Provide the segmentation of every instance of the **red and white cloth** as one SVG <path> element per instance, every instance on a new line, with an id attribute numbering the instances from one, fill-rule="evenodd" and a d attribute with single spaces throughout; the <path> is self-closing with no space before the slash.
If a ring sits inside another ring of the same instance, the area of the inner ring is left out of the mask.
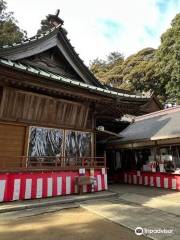
<path id="1" fill-rule="evenodd" d="M 147 173 L 143 172 L 139 174 L 137 170 L 137 172 L 133 171 L 135 172 L 125 172 L 124 175 L 124 183 L 134 184 L 150 186 L 155 187 L 165 188 L 169 189 L 180 190 L 180 175 L 164 173 Z"/>
<path id="2" fill-rule="evenodd" d="M 43 172 L 21 173 L 14 173 L 0 174 L 0 202 L 19 200 L 28 199 L 32 199 L 50 197 L 54 196 L 67 195 L 77 193 L 77 190 L 75 184 L 75 177 L 79 175 L 78 171 L 61 171 L 57 172 Z M 94 170 L 94 177 L 96 178 L 97 184 L 95 187 L 95 191 L 101 191 L 107 189 L 107 175 L 105 171 L 99 170 Z M 90 191 L 89 187 L 85 185 L 83 188 L 83 192 L 88 192 Z M 89 176 L 91 174 L 86 170 L 85 176 Z"/>

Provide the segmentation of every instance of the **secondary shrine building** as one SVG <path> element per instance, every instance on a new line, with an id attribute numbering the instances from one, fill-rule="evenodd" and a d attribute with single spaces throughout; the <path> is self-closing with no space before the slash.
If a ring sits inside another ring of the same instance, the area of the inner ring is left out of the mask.
<path id="1" fill-rule="evenodd" d="M 96 130 L 98 126 L 104 126 L 108 135 L 117 127 L 117 120 L 125 114 L 139 115 L 159 110 L 160 106 L 156 98 L 152 96 L 137 95 L 102 85 L 88 69 L 75 51 L 67 36 L 67 32 L 63 27 L 63 21 L 56 15 L 49 15 L 49 20 L 54 23 L 54 28 L 49 31 L 26 40 L 22 42 L 4 46 L 0 50 L 0 201 L 10 201 L 22 199 L 29 199 L 77 193 L 78 189 L 74 178 L 80 175 L 93 176 L 96 181 L 94 192 L 107 189 L 107 182 L 106 159 L 103 153 L 96 148 L 96 139 L 102 134 Z M 83 185 L 83 192 L 91 191 L 88 185 Z"/>
<path id="2" fill-rule="evenodd" d="M 119 133 L 119 136 L 114 139 L 109 140 L 106 147 L 107 153 L 107 164 L 109 171 L 109 178 L 111 174 L 111 179 L 125 183 L 142 185 L 154 187 L 159 187 L 169 189 L 180 190 L 180 114 L 180 106 L 170 108 L 152 113 L 136 117 L 129 126 Z"/>

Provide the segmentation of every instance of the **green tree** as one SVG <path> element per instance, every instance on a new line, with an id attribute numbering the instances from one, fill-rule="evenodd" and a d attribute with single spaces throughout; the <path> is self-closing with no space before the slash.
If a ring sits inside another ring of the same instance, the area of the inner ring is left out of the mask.
<path id="1" fill-rule="evenodd" d="M 37 32 L 37 34 L 40 34 L 45 32 L 53 28 L 54 26 L 63 25 L 64 21 L 59 17 L 60 11 L 58 8 L 55 13 L 56 14 L 50 14 L 45 17 L 45 19 L 41 20 L 41 24 L 40 28 Z"/>
<path id="2" fill-rule="evenodd" d="M 116 52 L 111 52 L 107 57 L 107 62 L 109 63 L 113 63 L 111 62 L 116 63 L 120 61 L 123 61 L 124 59 L 124 55 L 123 57 L 122 53 L 115 51 Z"/>
<path id="3" fill-rule="evenodd" d="M 20 29 L 17 24 L 18 24 L 15 18 L 14 17 L 13 12 L 8 12 L 7 9 L 7 4 L 4 0 L 0 0 L 0 46 L 8 44 L 13 44 L 14 42 L 18 42 L 26 38 L 26 32 Z"/>
<path id="4" fill-rule="evenodd" d="M 97 59 L 92 63 L 90 67 L 91 71 L 95 74 L 98 79 L 107 84 L 110 83 L 115 87 L 121 88 L 121 89 L 140 92 L 144 92 L 152 90 L 158 95 L 160 95 L 159 90 L 160 89 L 159 84 L 159 77 L 155 70 L 156 62 L 155 53 L 155 49 L 151 48 L 146 48 L 133 55 L 132 55 L 125 60 L 121 53 L 115 52 L 109 54 L 106 61 L 101 60 Z"/>
<path id="5" fill-rule="evenodd" d="M 157 60 L 155 54 L 156 54 L 156 50 L 152 48 L 145 48 L 140 51 L 136 54 L 132 55 L 125 60 L 122 67 L 123 83 L 121 87 L 125 84 L 127 87 L 128 85 L 129 90 L 141 92 L 147 92 L 151 90 L 151 91 L 155 92 L 156 95 L 159 96 L 160 100 L 163 101 L 165 100 L 164 93 L 165 95 L 165 90 L 162 86 L 160 81 L 160 77 L 158 73 L 158 71 L 156 71 Z"/>
<path id="6" fill-rule="evenodd" d="M 114 87 L 117 87 L 121 89 L 133 91 L 138 92 L 146 92 L 150 90 L 154 92 L 159 98 L 162 103 L 175 103 L 180 104 L 180 14 L 177 14 L 173 20 L 170 27 L 161 37 L 161 43 L 158 49 L 148 48 L 143 49 L 137 53 L 130 56 L 124 60 L 123 56 L 119 52 L 110 53 L 105 61 L 97 59 L 91 64 L 90 69 L 96 76 L 100 80 L 104 83 L 112 83 Z"/>
<path id="7" fill-rule="evenodd" d="M 40 28 L 37 32 L 37 34 L 40 34 L 49 30 L 55 26 L 49 22 L 48 17 L 47 15 L 46 18 L 42 20 L 41 19 L 41 24 Z"/>
<path id="8" fill-rule="evenodd" d="M 167 102 L 176 103 L 180 104 L 180 13 L 176 15 L 176 16 L 172 21 L 171 26 L 161 37 L 161 44 L 156 53 L 158 61 L 157 71 L 158 71 L 160 75 L 161 85 L 165 87 L 165 94 L 167 98 Z"/>
<path id="9" fill-rule="evenodd" d="M 90 63 L 90 69 L 100 81 L 106 84 L 112 83 L 115 84 L 120 82 L 122 77 L 121 78 L 121 73 L 122 71 L 121 66 L 124 61 L 124 58 L 122 54 L 118 52 L 112 52 L 107 56 L 106 60 L 103 60 L 98 58 L 94 60 Z"/>

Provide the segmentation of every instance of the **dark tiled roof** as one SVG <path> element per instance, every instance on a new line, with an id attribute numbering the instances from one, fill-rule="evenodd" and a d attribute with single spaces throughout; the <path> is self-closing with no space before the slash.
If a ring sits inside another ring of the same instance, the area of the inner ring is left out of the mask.
<path id="1" fill-rule="evenodd" d="M 58 25 L 58 26 L 51 29 L 52 30 L 47 31 L 40 35 L 37 35 L 31 38 L 25 40 L 21 42 L 3 46 L 0 49 L 0 57 L 6 59 L 20 61 L 22 62 L 22 60 L 35 55 L 40 54 L 55 47 L 62 53 L 68 62 L 71 66 L 81 77 L 85 83 L 91 84 L 95 86 L 104 88 L 103 86 L 96 78 L 84 63 L 75 50 L 75 48 L 71 45 L 70 41 L 67 37 L 67 31 L 60 25 Z"/>
<path id="2" fill-rule="evenodd" d="M 135 118 L 135 122 L 130 125 L 125 129 L 121 132 L 118 134 L 123 138 L 112 141 L 111 143 L 116 143 L 131 142 L 145 140 L 158 140 L 167 138 L 171 138 L 180 137 L 180 106 L 177 106 L 177 107 L 160 111 L 145 115 Z"/>
<path id="3" fill-rule="evenodd" d="M 114 91 L 111 91 L 107 89 L 98 87 L 88 84 L 83 83 L 78 81 L 74 79 L 67 78 L 63 76 L 46 71 L 39 68 L 36 68 L 29 65 L 22 64 L 22 63 L 4 59 L 0 58 L 0 65 L 4 65 L 4 66 L 8 67 L 21 71 L 26 72 L 30 74 L 36 75 L 42 77 L 49 78 L 47 79 L 57 81 L 64 84 L 65 84 L 82 88 L 87 89 L 100 94 L 104 94 L 108 96 L 115 97 L 123 97 L 123 99 L 129 98 L 130 99 L 135 99 L 136 101 L 140 100 L 145 100 L 145 101 L 150 98 L 149 97 L 141 95 L 135 95 L 122 93 Z"/>
<path id="4" fill-rule="evenodd" d="M 59 24 L 59 26 L 51 28 L 51 29 L 41 34 L 33 36 L 34 37 L 28 38 L 27 38 L 19 42 L 7 45 L 0 46 L 0 50 L 2 53 L 3 49 L 4 51 L 8 51 L 10 49 L 15 48 L 26 45 L 27 44 L 32 43 L 41 39 L 53 32 L 58 31 L 58 30 L 60 26 Z"/>
<path id="5" fill-rule="evenodd" d="M 134 94 L 128 91 L 122 91 L 118 89 L 106 86 L 101 84 L 94 76 L 79 57 L 79 55 L 75 52 L 74 47 L 70 44 L 70 40 L 66 37 L 67 33 L 65 29 L 60 25 L 49 30 L 43 33 L 27 39 L 21 42 L 12 44 L 13 45 L 7 45 L 0 47 L 0 64 L 21 71 L 47 78 L 50 80 L 60 81 L 61 83 L 79 87 L 81 88 L 88 89 L 93 92 L 94 92 L 112 97 L 119 98 L 124 100 L 129 99 L 131 100 L 147 102 L 151 97 L 150 95 L 138 94 Z M 52 37 L 59 38 L 63 41 L 61 41 L 67 49 L 72 59 L 76 59 L 76 63 L 74 63 L 79 65 L 81 70 L 85 73 L 85 78 L 89 79 L 89 83 L 83 83 L 76 80 L 78 79 L 73 79 L 70 77 L 59 74 L 43 69 L 40 67 L 36 67 L 23 63 L 23 58 L 22 60 L 17 58 L 16 60 L 12 60 L 11 56 L 19 51 L 19 53 L 23 51 L 26 56 L 26 50 L 29 46 L 34 45 L 38 46 L 46 39 L 51 39 Z"/>

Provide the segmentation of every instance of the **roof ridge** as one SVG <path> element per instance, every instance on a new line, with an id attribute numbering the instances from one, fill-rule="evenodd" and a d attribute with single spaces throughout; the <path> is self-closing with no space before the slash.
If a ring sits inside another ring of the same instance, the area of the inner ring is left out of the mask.
<path id="1" fill-rule="evenodd" d="M 53 80 L 57 80 L 62 82 L 65 83 L 69 83 L 75 86 L 75 85 L 80 87 L 88 89 L 95 92 L 102 93 L 112 96 L 127 97 L 139 100 L 142 99 L 148 99 L 148 97 L 143 96 L 131 95 L 117 92 L 108 90 L 103 88 L 98 87 L 88 84 L 80 82 L 74 79 L 71 79 L 67 77 L 61 76 L 60 74 L 56 74 L 46 70 L 39 68 L 38 69 L 33 66 L 29 65 L 27 66 L 19 61 L 19 62 L 14 61 L 1 58 L 0 59 L 0 64 L 10 67 L 20 70 L 24 72 L 28 72 L 39 76 L 48 78 Z"/>
<path id="2" fill-rule="evenodd" d="M 147 119 L 148 119 L 158 116 L 162 116 L 160 115 L 171 113 L 180 111 L 180 105 L 175 106 L 170 108 L 168 108 L 158 111 L 147 114 L 141 116 L 135 117 L 135 122 L 140 121 Z"/>
<path id="3" fill-rule="evenodd" d="M 36 41 L 43 38 L 44 37 L 45 37 L 50 34 L 56 30 L 60 28 L 61 24 L 57 25 L 59 26 L 53 27 L 50 29 L 40 34 L 37 34 L 29 38 L 27 38 L 19 42 L 16 42 L 10 45 L 11 44 L 8 44 L 0 46 L 0 50 L 3 49 L 9 49 L 14 47 L 18 47 L 28 43 Z"/>

